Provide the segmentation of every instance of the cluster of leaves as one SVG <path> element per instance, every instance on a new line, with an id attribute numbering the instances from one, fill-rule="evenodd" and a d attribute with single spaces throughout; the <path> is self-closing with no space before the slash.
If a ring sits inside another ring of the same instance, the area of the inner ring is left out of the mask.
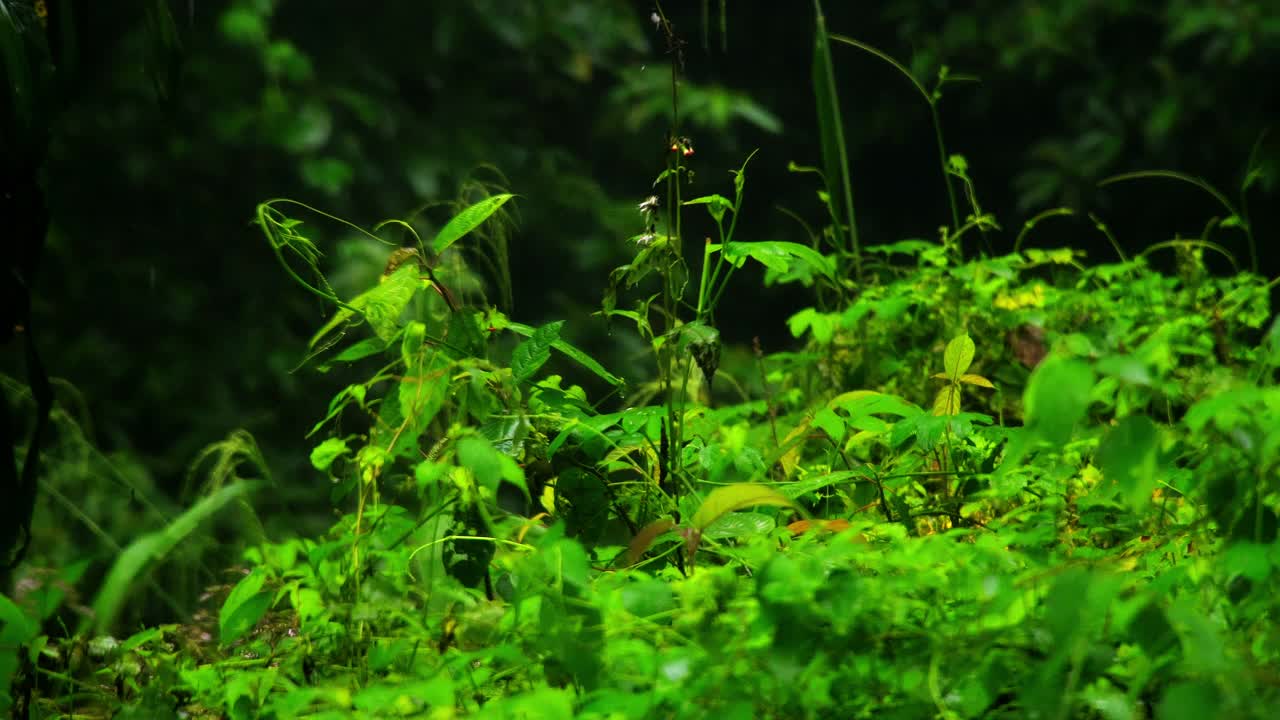
<path id="1" fill-rule="evenodd" d="M 334 714 L 511 717 L 931 716 L 1263 717 L 1280 696 L 1274 610 L 1280 441 L 1280 325 L 1268 328 L 1267 287 L 1256 277 L 1162 276 L 1138 260 L 1089 267 L 1072 251 L 1034 251 L 956 264 L 942 246 L 911 242 L 868 250 L 873 256 L 907 255 L 916 267 L 866 266 L 899 278 L 877 283 L 840 311 L 805 310 L 791 322 L 807 350 L 758 358 L 767 398 L 711 407 L 689 399 L 682 413 L 685 443 L 664 450 L 664 405 L 597 413 L 579 389 L 542 370 L 554 350 L 619 383 L 560 337 L 561 323 L 531 329 L 490 310 L 454 304 L 434 261 L 391 263 L 378 286 L 346 302 L 313 342 L 333 363 L 380 362 L 375 375 L 335 396 L 311 462 L 334 479 L 331 500 L 352 507 L 323 537 L 254 545 L 237 577 L 208 591 L 209 608 L 187 624 L 151 628 L 128 638 L 49 642 L 38 622 L 61 605 L 68 578 L 50 578 L 3 602 L 7 675 L 49 713 L 96 706 L 152 718 L 175 708 L 240 717 Z M 417 257 L 436 257 L 510 199 L 499 194 L 460 213 Z M 301 225 L 267 204 L 259 217 L 276 249 L 313 259 Z M 357 322 L 369 326 L 369 336 L 336 351 L 330 337 Z M 758 253 L 784 274 L 810 256 Z M 113 599 L 98 598 L 99 630 L 109 630 Z M 242 489 L 236 484 L 199 512 L 207 513 Z M 676 364 L 699 365 L 688 346 Z M 173 545 L 181 529 L 150 542 Z"/>

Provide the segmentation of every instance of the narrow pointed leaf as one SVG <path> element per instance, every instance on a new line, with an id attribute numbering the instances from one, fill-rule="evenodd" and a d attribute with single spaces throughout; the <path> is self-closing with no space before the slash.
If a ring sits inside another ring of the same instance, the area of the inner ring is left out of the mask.
<path id="1" fill-rule="evenodd" d="M 452 218 L 437 235 L 432 243 L 432 248 L 438 255 L 458 240 L 479 226 L 515 195 L 505 193 L 489 197 L 465 209 Z"/>
<path id="2" fill-rule="evenodd" d="M 592 357 L 564 340 L 556 339 L 550 346 L 584 367 L 614 386 L 621 386 L 626 383 L 623 379 L 611 373 Z M 501 329 L 508 329 L 526 337 L 531 337 L 535 331 L 533 327 L 518 323 L 504 320 L 503 324 Z"/>
<path id="3" fill-rule="evenodd" d="M 511 364 L 512 373 L 516 382 L 523 382 L 531 378 L 550 358 L 550 348 L 559 338 L 559 333 L 565 321 L 556 321 L 539 327 L 528 339 L 520 343 L 513 353 Z"/>

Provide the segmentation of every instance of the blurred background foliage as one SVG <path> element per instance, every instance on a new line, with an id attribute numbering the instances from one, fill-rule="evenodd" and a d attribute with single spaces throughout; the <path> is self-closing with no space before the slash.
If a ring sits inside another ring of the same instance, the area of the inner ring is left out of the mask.
<path id="1" fill-rule="evenodd" d="M 635 208 L 662 167 L 670 113 L 670 56 L 650 3 L 621 0 L 445 0 L 367 4 L 326 0 L 176 0 L 159 16 L 149 2 L 72 3 L 83 49 L 80 81 L 50 125 L 48 153 L 38 172 L 51 220 L 46 257 L 33 302 L 49 373 L 58 378 L 64 425 L 50 451 L 48 484 L 120 542 L 207 487 L 187 474 L 198 454 L 212 443 L 224 481 L 246 457 L 244 473 L 273 478 L 275 488 L 255 501 L 272 532 L 311 532 L 329 524 L 327 481 L 310 468 L 305 434 L 345 382 L 341 371 L 293 373 L 327 308 L 289 282 L 252 221 L 255 204 L 272 197 L 294 198 L 361 225 L 408 217 L 428 237 L 472 181 L 494 182 L 518 194 L 510 238 L 510 290 L 481 262 L 491 300 L 527 324 L 568 318 L 563 334 L 633 381 L 650 373 L 639 344 L 593 318 L 610 268 L 625 261 L 642 221 Z M 1096 212 L 1130 249 L 1202 232 L 1203 218 L 1224 213 L 1196 188 L 1158 181 L 1097 187 L 1108 174 L 1165 167 L 1201 176 L 1237 198 L 1246 161 L 1280 108 L 1280 13 L 1272 3 L 1222 0 L 978 2 L 960 8 L 941 0 L 893 0 L 880 3 L 828 2 L 827 27 L 900 58 L 929 87 L 943 66 L 980 81 L 947 84 L 939 107 L 950 150 L 966 157 L 982 203 L 1011 232 L 987 238 L 992 252 L 1007 252 L 1028 216 L 1061 204 L 1081 218 L 1046 224 L 1030 244 L 1082 247 L 1098 260 L 1111 252 L 1083 213 Z M 807 241 L 803 228 L 779 209 L 822 223 L 812 178 L 787 172 L 787 163 L 817 164 L 819 153 L 810 75 L 813 9 L 807 2 L 761 5 L 683 0 L 663 4 L 682 38 L 681 127 L 695 145 L 693 195 L 727 191 L 730 174 L 755 147 L 740 239 Z M 834 57 L 851 151 L 855 201 L 865 245 L 936 236 L 948 216 L 926 105 L 900 74 L 880 60 L 843 45 Z M 719 319 L 726 343 L 745 345 L 758 335 L 768 353 L 792 345 L 784 319 L 811 301 L 801 286 L 761 289 L 761 276 L 743 272 L 727 296 Z M 314 216 L 306 218 L 336 288 L 349 296 L 375 282 L 390 250 Z M 89 552 L 78 538 L 110 554 L 56 499 L 41 497 L 42 540 L 32 559 L 54 563 Z M 1262 142 L 1252 206 L 1266 274 L 1280 273 L 1274 251 L 1276 142 Z M 36 23 L 39 2 L 5 2 L 20 22 Z M 1217 239 L 1247 262 L 1243 234 L 1226 231 Z M 692 212 L 685 239 L 696 243 L 712 231 Z M 10 350 L 2 369 L 21 378 L 21 356 Z"/>

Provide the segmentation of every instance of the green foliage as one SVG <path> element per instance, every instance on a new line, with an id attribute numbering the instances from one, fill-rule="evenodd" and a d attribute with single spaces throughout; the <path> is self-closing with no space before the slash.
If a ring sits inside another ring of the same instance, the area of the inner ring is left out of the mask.
<path id="1" fill-rule="evenodd" d="M 71 601 L 57 592 L 82 568 L 0 599 L 0 676 L 50 714 L 85 705 L 122 716 L 575 717 L 1267 717 L 1279 701 L 1280 638 L 1273 622 L 1280 579 L 1280 328 L 1269 307 L 1270 283 L 1251 272 L 1213 274 L 1202 259 L 1208 240 L 1172 245 L 1182 261 L 1173 274 L 1154 268 L 1147 253 L 1091 264 L 1080 250 L 1024 248 L 1022 239 L 1045 213 L 1025 222 L 1009 254 L 960 249 L 965 234 L 1003 232 L 979 205 L 967 162 L 937 144 L 954 216 L 938 237 L 863 246 L 855 239 L 851 187 L 825 19 L 818 4 L 813 74 L 822 120 L 826 226 L 807 243 L 742 236 L 747 160 L 733 173 L 734 199 L 715 193 L 686 200 L 689 147 L 673 119 L 660 193 L 642 202 L 634 256 L 611 273 L 600 315 L 629 322 L 654 372 L 629 383 L 570 341 L 575 325 L 559 320 L 532 326 L 511 320 L 485 294 L 505 281 L 471 270 L 502 243 L 491 236 L 512 193 L 470 197 L 426 244 L 409 218 L 363 228 L 318 212 L 388 250 L 384 272 L 362 284 L 343 279 L 280 200 L 259 205 L 258 225 L 289 277 L 329 305 L 303 364 L 350 371 L 311 430 L 310 469 L 335 512 L 327 532 L 284 540 L 256 535 L 229 581 L 210 584 L 192 616 L 117 640 L 120 610 L 145 569 L 191 537 L 197 526 L 252 487 L 234 471 L 243 460 L 270 478 L 253 438 L 236 433 L 199 456 L 214 461 L 207 493 L 189 509 L 121 551 L 78 635 L 58 639 L 46 621 Z M 814 303 L 790 317 L 797 352 L 737 352 L 716 322 L 737 309 L 721 301 L 731 278 L 750 259 L 765 267 L 765 283 L 800 282 Z M 269 43 L 260 12 L 240 4 L 223 16 L 223 32 L 248 47 Z M 719 235 L 690 262 L 682 212 L 703 207 Z M 611 408 L 566 377 L 582 370 L 624 398 Z M 938 91 L 926 92 L 907 66 L 858 41 L 847 41 L 905 72 L 936 111 Z M 306 66 L 278 48 L 279 73 L 306 75 Z M 681 57 L 673 51 L 670 91 L 678 98 Z M 952 181 L 964 188 L 970 212 L 961 217 Z M 676 40 L 660 6 L 654 22 Z"/>

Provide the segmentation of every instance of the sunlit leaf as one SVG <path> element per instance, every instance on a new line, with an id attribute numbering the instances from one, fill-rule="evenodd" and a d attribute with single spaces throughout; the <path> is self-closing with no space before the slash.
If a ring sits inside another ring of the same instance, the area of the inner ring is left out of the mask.
<path id="1" fill-rule="evenodd" d="M 944 370 L 950 378 L 957 378 L 968 370 L 975 356 L 975 344 L 969 335 L 965 334 L 952 339 L 948 344 L 944 353 Z"/>
<path id="2" fill-rule="evenodd" d="M 421 284 L 416 266 L 408 263 L 387 276 L 376 286 L 351 300 L 348 305 L 358 311 L 370 325 L 379 339 L 385 343 L 390 342 L 399 330 L 399 320 L 409 302 Z M 341 307 L 330 320 L 309 340 L 309 347 L 314 349 L 328 333 L 350 320 L 356 313 Z"/>
<path id="3" fill-rule="evenodd" d="M 984 376 L 966 373 L 959 376 L 958 380 L 963 383 L 987 388 L 991 389 L 995 389 L 994 384 Z"/>
<path id="4" fill-rule="evenodd" d="M 437 254 L 441 253 L 455 242 L 479 226 L 515 195 L 504 193 L 491 196 L 465 209 L 453 217 L 439 232 L 431 243 L 432 250 Z"/>
<path id="5" fill-rule="evenodd" d="M 724 514 L 749 507 L 764 505 L 779 506 L 793 506 L 792 500 L 768 486 L 750 483 L 738 483 L 717 488 L 706 497 L 696 512 L 691 522 L 692 527 L 699 530 L 704 530 Z"/>
<path id="6" fill-rule="evenodd" d="M 271 593 L 262 591 L 268 574 L 261 568 L 257 568 L 239 582 L 232 590 L 224 602 L 219 615 L 219 632 L 220 641 L 224 646 L 229 645 L 242 637 L 255 627 L 270 607 L 272 600 Z"/>
<path id="7" fill-rule="evenodd" d="M 704 530 L 702 534 L 704 538 L 717 539 L 767 534 L 776 527 L 776 522 L 773 517 L 759 513 L 749 512 L 731 512 L 721 517 Z"/>
<path id="8" fill-rule="evenodd" d="M 957 414 L 960 410 L 960 392 L 957 386 L 949 384 L 940 390 L 935 398 L 932 409 L 932 414 L 938 416 L 948 416 Z"/>
<path id="9" fill-rule="evenodd" d="M 730 242 L 722 250 L 724 258 L 740 268 L 747 258 L 754 259 L 770 269 L 784 273 L 790 270 L 793 263 L 798 262 L 806 263 L 822 275 L 834 280 L 835 276 L 835 262 L 806 245 L 782 241 L 761 241 L 757 242 Z"/>
<path id="10" fill-rule="evenodd" d="M 348 448 L 344 438 L 329 438 L 313 449 L 310 455 L 310 460 L 313 467 L 320 471 L 327 471 L 336 459 L 347 452 Z"/>
<path id="11" fill-rule="evenodd" d="M 733 205 L 731 201 L 721 195 L 715 194 L 700 197 L 685 201 L 683 205 L 705 205 L 712 218 L 718 223 L 722 220 L 726 212 L 733 210 Z"/>

